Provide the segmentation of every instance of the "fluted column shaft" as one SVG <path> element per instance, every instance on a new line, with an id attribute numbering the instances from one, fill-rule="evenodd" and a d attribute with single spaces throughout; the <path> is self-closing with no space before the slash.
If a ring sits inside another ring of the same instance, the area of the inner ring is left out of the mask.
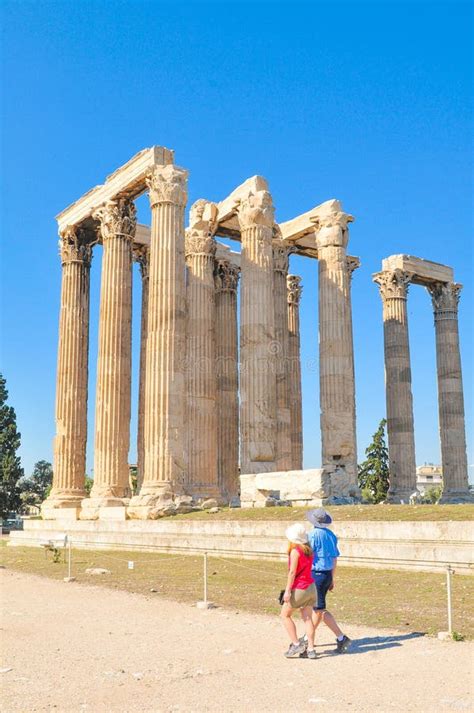
<path id="1" fill-rule="evenodd" d="M 94 469 L 94 483 L 91 493 L 90 502 L 84 501 L 84 507 L 91 508 L 124 504 L 122 499 L 130 497 L 128 458 L 130 429 L 132 281 L 132 243 L 136 226 L 136 213 L 134 203 L 124 198 L 108 203 L 93 215 L 99 220 L 103 248 L 100 306 L 96 398 Z"/>
<path id="2" fill-rule="evenodd" d="M 407 295 L 411 275 L 399 269 L 374 274 L 374 281 L 379 284 L 383 305 L 384 341 L 386 391 L 387 427 L 389 450 L 389 463 L 390 481 L 388 495 L 388 501 L 395 503 L 408 503 L 410 497 L 416 490 L 416 470 L 412 390 L 407 311 Z"/>
<path id="3" fill-rule="evenodd" d="M 287 282 L 289 249 L 281 239 L 274 239 L 273 244 L 274 288 L 275 334 L 276 399 L 277 430 L 276 447 L 276 470 L 285 471 L 291 469 L 291 432 L 290 393 L 289 352 L 288 312 L 287 293 Z"/>
<path id="4" fill-rule="evenodd" d="M 215 324 L 216 340 L 217 404 L 218 473 L 219 490 L 227 501 L 238 495 L 240 486 L 238 465 L 239 457 L 239 416 L 238 393 L 238 348 L 237 325 L 237 292 L 239 273 L 239 268 L 230 264 L 227 260 L 217 260 L 215 275 L 216 299 L 216 320 Z"/>
<path id="5" fill-rule="evenodd" d="M 275 470 L 276 448 L 276 386 L 274 344 L 275 340 L 272 239 L 273 233 L 273 208 L 270 194 L 265 191 L 259 191 L 241 203 L 239 210 L 242 246 L 241 259 L 242 282 L 241 291 L 241 319 L 240 323 L 241 337 L 241 390 L 240 425 L 241 457 L 241 473 L 271 472 Z"/>
<path id="6" fill-rule="evenodd" d="M 81 229 L 69 228 L 61 235 L 60 250 L 62 269 L 61 303 L 60 310 L 56 395 L 56 433 L 54 444 L 53 486 L 49 497 L 45 502 L 44 516 L 47 508 L 78 507 L 85 494 L 84 488 L 86 464 L 88 367 L 90 271 L 92 249 Z"/>
<path id="7" fill-rule="evenodd" d="M 432 297 L 436 337 L 436 346 L 438 389 L 439 422 L 443 478 L 443 492 L 441 503 L 471 501 L 472 497 L 469 490 L 465 430 L 465 418 L 458 324 L 458 305 L 462 285 L 451 283 L 435 283 L 428 288 Z"/>
<path id="8" fill-rule="evenodd" d="M 187 172 L 170 165 L 165 167 L 155 166 L 148 179 L 152 217 L 149 266 L 148 325 L 146 355 L 146 383 L 144 433 L 145 450 L 144 463 L 144 477 L 140 494 L 132 500 L 131 507 L 151 507 L 183 490 L 186 475 L 184 418 L 185 414 L 185 377 L 184 373 L 185 337 L 185 273 L 184 250 L 184 209 L 186 201 L 186 184 Z"/>
<path id="9" fill-rule="evenodd" d="M 348 222 L 353 218 L 336 209 L 321 217 L 316 235 L 319 265 L 319 349 L 322 464 L 331 473 L 331 498 L 345 498 L 357 496 L 359 492 L 357 484 L 357 452 L 355 426 L 355 390 L 352 325 L 350 291 L 350 273 L 348 268 L 346 250 L 348 239 Z"/>
<path id="10" fill-rule="evenodd" d="M 137 492 L 140 491 L 143 480 L 144 458 L 144 423 L 145 401 L 146 369 L 146 347 L 148 316 L 148 294 L 149 272 L 149 250 L 148 246 L 136 246 L 133 252 L 135 260 L 139 263 L 142 281 L 140 344 L 139 381 L 138 408 L 137 447 Z"/>
<path id="11" fill-rule="evenodd" d="M 216 245 L 213 235 L 213 222 L 218 210 L 213 204 L 200 200 L 191 207 L 190 226 L 187 232 L 185 244 L 187 275 L 186 293 L 187 301 L 186 359 L 187 373 L 187 448 L 188 468 L 186 490 L 197 498 L 219 497 L 217 462 L 217 431 L 215 309 L 214 260 Z"/>
<path id="12" fill-rule="evenodd" d="M 290 426 L 291 458 L 290 469 L 299 470 L 303 468 L 302 398 L 301 379 L 300 335 L 299 305 L 302 289 L 300 285 L 301 277 L 294 275 L 287 275 L 287 307 L 289 342 L 288 352 L 290 407 Z"/>

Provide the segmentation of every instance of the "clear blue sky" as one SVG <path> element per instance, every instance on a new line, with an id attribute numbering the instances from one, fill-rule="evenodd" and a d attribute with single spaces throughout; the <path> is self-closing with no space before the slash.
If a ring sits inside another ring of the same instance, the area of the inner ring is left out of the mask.
<path id="1" fill-rule="evenodd" d="M 474 463 L 472 428 L 472 268 L 472 79 L 470 72 L 472 18 L 468 2 L 310 2 L 171 3 L 151 2 L 11 2 L 3 0 L 2 82 L 3 86 L 2 165 L 4 180 L 1 196 L 3 321 L 1 363 L 22 435 L 21 459 L 28 474 L 36 460 L 52 458 L 55 376 L 60 276 L 55 215 L 143 147 L 160 144 L 176 149 L 176 162 L 190 170 L 190 203 L 199 197 L 219 200 L 246 178 L 257 173 L 268 178 L 280 221 L 284 220 L 336 196 L 356 219 L 351 231 L 350 252 L 361 257 L 362 265 L 352 280 L 356 360 L 359 459 L 385 410 L 381 301 L 370 274 L 380 269 L 381 258 L 396 253 L 408 253 L 454 266 L 456 280 L 465 284 L 459 308 L 470 461 Z M 434 334 L 430 298 L 421 287 L 412 287 L 409 302 L 417 462 L 439 462 Z M 305 466 L 320 464 L 317 356 L 317 264 L 293 257 L 291 269 L 303 275 L 302 328 Z M 92 268 L 91 325 L 91 389 L 95 376 L 100 269 L 99 249 Z M 136 273 L 133 336 L 138 344 L 140 284 Z M 138 353 L 134 348 L 133 408 L 136 412 Z M 133 419 L 130 461 L 134 461 L 136 423 Z M 146 199 L 140 199 L 140 219 L 147 220 Z M 89 438 L 88 465 L 91 469 L 92 442 Z M 90 425 L 93 421 L 93 391 L 90 400 Z"/>

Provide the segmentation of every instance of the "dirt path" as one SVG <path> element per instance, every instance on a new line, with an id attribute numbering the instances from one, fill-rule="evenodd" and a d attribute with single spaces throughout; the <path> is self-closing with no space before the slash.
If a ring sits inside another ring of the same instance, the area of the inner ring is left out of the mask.
<path id="1" fill-rule="evenodd" d="M 202 611 L 191 606 L 160 600 L 156 594 L 149 597 L 15 573 L 2 569 L 2 653 L 1 674 L 3 711 L 46 711 L 103 713 L 218 711 L 222 713 L 338 711 L 474 711 L 473 694 L 474 643 L 444 642 L 410 634 L 347 626 L 347 633 L 355 640 L 351 653 L 335 656 L 332 635 L 324 628 L 318 635 L 319 660 L 286 660 L 282 654 L 287 644 L 280 622 L 272 618 L 222 610 Z"/>

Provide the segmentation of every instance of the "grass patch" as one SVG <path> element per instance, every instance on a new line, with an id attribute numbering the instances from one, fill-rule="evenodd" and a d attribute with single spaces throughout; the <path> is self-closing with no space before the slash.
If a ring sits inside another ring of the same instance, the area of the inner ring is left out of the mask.
<path id="1" fill-rule="evenodd" d="M 459 504 L 461 505 L 355 505 L 328 507 L 326 508 L 336 522 L 342 521 L 474 521 L 474 505 Z M 222 508 L 218 513 L 210 514 L 206 511 L 174 516 L 180 519 L 199 520 L 203 519 L 232 520 L 240 521 L 303 520 L 309 508 L 305 507 L 272 507 L 270 508 L 252 508 L 248 509 L 232 508 Z"/>
<path id="2" fill-rule="evenodd" d="M 432 634 L 447 629 L 445 574 L 339 567 L 336 586 L 329 600 L 330 609 L 341 622 Z M 195 602 L 203 598 L 203 557 L 158 554 L 133 551 L 105 551 L 78 549 L 73 551 L 73 574 L 79 582 L 185 602 Z M 280 609 L 276 599 L 286 580 L 286 566 L 284 562 L 244 560 L 208 557 L 208 598 L 218 605 L 233 610 L 277 615 Z M 38 547 L 1 547 L 0 552 L 1 564 L 12 570 L 40 575 L 60 580 L 67 575 L 67 565 L 64 559 L 56 563 Z M 453 576 L 453 628 L 467 639 L 474 639 L 474 576 Z M 85 575 L 87 567 L 103 567 L 110 570 L 110 574 L 99 576 Z M 128 561 L 134 561 L 134 570 L 128 569 Z"/>

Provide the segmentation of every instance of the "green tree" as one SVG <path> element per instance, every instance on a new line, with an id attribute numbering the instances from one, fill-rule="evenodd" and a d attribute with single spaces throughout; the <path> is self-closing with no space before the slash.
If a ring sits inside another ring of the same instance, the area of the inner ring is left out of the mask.
<path id="1" fill-rule="evenodd" d="M 24 506 L 39 505 L 45 500 L 48 495 L 51 488 L 53 476 L 53 470 L 50 462 L 42 460 L 35 464 L 32 475 L 28 478 L 24 478 L 20 481 L 19 485 L 21 492 L 21 500 Z"/>
<path id="2" fill-rule="evenodd" d="M 0 494 L 0 513 L 1 517 L 7 517 L 9 512 L 16 512 L 21 504 L 18 483 L 24 474 L 17 451 L 20 446 L 21 435 L 17 430 L 15 409 L 7 404 L 8 392 L 6 388 L 6 380 L 0 373 Z"/>
<path id="3" fill-rule="evenodd" d="M 385 440 L 385 432 L 386 420 L 382 419 L 377 430 L 373 436 L 372 442 L 365 451 L 366 456 L 366 460 L 358 466 L 358 481 L 364 497 L 371 502 L 378 503 L 386 499 L 389 485 L 389 464 L 388 449 Z"/>

